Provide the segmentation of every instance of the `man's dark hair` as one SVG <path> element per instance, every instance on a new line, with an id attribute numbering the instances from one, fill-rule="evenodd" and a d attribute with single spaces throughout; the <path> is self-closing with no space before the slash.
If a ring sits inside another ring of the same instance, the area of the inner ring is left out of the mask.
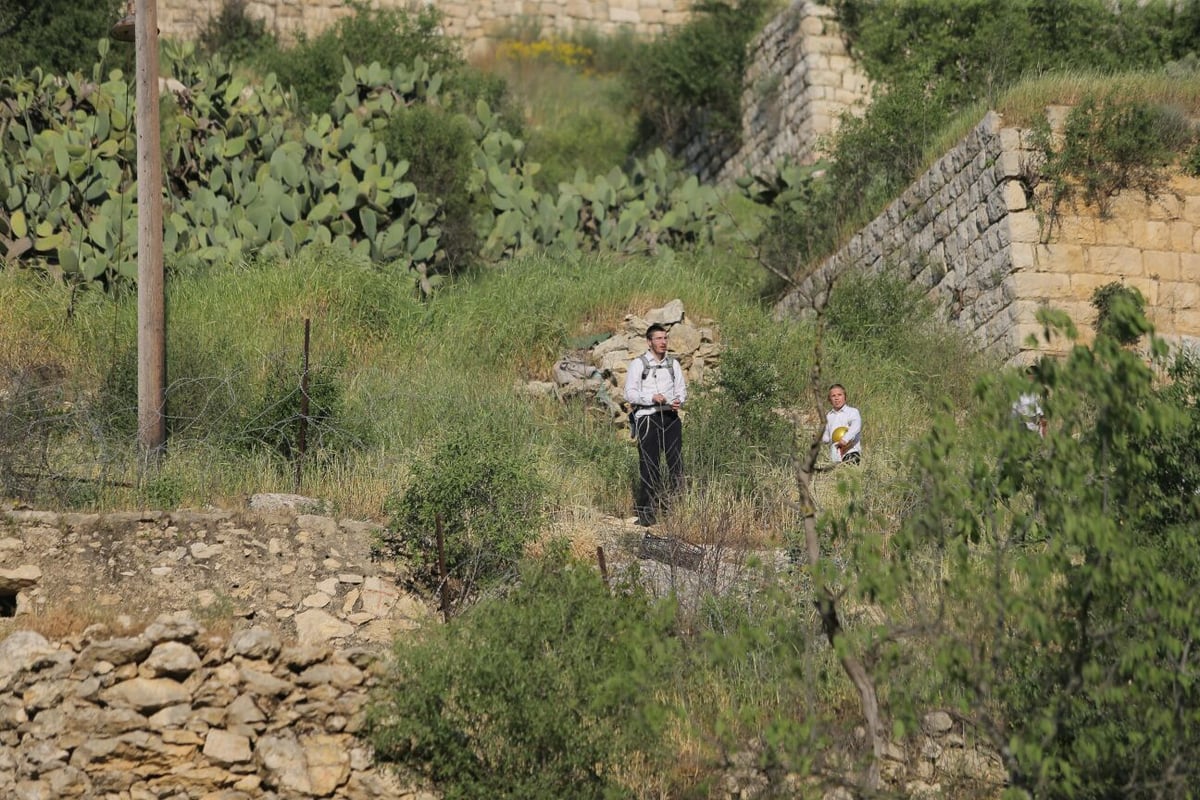
<path id="1" fill-rule="evenodd" d="M 658 323 L 654 323 L 648 327 L 646 334 L 646 338 L 649 339 L 653 336 L 654 333 L 660 331 L 666 333 L 667 329 L 662 325 Z"/>
<path id="2" fill-rule="evenodd" d="M 843 394 L 847 394 L 845 387 L 839 383 L 835 383 L 831 385 L 827 391 L 831 391 L 836 388 L 842 390 Z"/>

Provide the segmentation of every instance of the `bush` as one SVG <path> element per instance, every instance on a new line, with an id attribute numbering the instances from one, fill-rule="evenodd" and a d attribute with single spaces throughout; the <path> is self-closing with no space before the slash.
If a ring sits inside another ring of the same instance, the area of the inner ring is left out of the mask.
<path id="1" fill-rule="evenodd" d="M 1011 786 L 1035 797 L 1189 797 L 1196 785 L 1200 698 L 1193 676 L 1200 665 L 1191 643 L 1200 637 L 1200 614 L 1193 589 L 1200 563 L 1193 540 L 1200 513 L 1196 492 L 1195 430 L 1196 396 L 1162 389 L 1150 364 L 1111 332 L 1145 330 L 1148 324 L 1128 295 L 1117 292 L 1091 346 L 1075 345 L 1064 358 L 1039 361 L 1033 377 L 1050 425 L 1044 438 L 1012 422 L 1011 402 L 1030 389 L 1029 380 L 1013 373 L 988 376 L 976 387 L 985 412 L 965 419 L 947 413 L 914 448 L 912 484 L 921 487 L 921 503 L 890 542 L 894 556 L 878 563 L 877 586 L 886 589 L 902 578 L 911 590 L 908 599 L 927 609 L 925 620 L 915 619 L 911 607 L 899 612 L 906 631 L 930 622 L 931 639 L 921 647 L 934 659 L 928 672 L 947 680 L 939 697 L 959 697 L 959 708 L 1005 750 Z M 1065 314 L 1046 311 L 1042 322 L 1067 333 Z M 1149 350 L 1157 358 L 1165 356 L 1166 343 L 1152 338 Z"/>
<path id="2" fill-rule="evenodd" d="M 997 92 L 1032 72 L 1050 69 L 1091 70 L 1106 72 L 1156 68 L 1195 49 L 1196 4 L 1113 2 L 1104 0 L 849 0 L 837 0 L 834 4 L 852 49 L 873 79 L 893 84 L 914 81 L 927 85 L 938 100 L 958 108 L 995 97 Z"/>
<path id="3" fill-rule="evenodd" d="M 544 488 L 528 447 L 501 432 L 495 423 L 451 431 L 430 456 L 413 464 L 409 487 L 386 503 L 391 522 L 383 544 L 392 555 L 406 559 L 412 565 L 416 582 L 429 590 L 439 585 L 437 527 L 441 521 L 447 574 L 452 577 L 460 594 L 469 594 L 481 585 L 513 576 L 525 545 L 540 528 Z"/>
<path id="4" fill-rule="evenodd" d="M 1052 148 L 1052 138 L 1044 125 L 1041 130 L 1041 145 L 1046 158 L 1042 171 L 1043 178 L 1050 183 L 1052 208 L 1079 195 L 1105 213 L 1112 197 L 1124 190 L 1138 190 L 1151 197 L 1165 189 L 1169 165 L 1193 143 L 1194 137 L 1190 123 L 1177 109 L 1108 97 L 1086 96 L 1068 114 L 1060 149 Z"/>
<path id="5" fill-rule="evenodd" d="M 713 483 L 729 485 L 743 498 L 764 499 L 762 480 L 771 467 L 786 463 L 793 449 L 793 423 L 779 412 L 798 405 L 806 395 L 807 370 L 796 365 L 808 363 L 807 349 L 812 345 L 806 334 L 801 333 L 797 340 L 784 335 L 751 337 L 724 352 L 712 391 L 697 391 L 695 402 L 690 401 L 684 434 L 686 467 L 691 486 Z"/>
<path id="6" fill-rule="evenodd" d="M 276 52 L 267 52 L 259 61 L 261 66 L 276 73 L 282 83 L 293 87 L 302 105 L 313 112 L 324 112 L 337 94 L 344 74 L 344 61 L 348 59 L 354 65 L 367 65 L 376 61 L 388 69 L 400 65 L 411 66 L 418 57 L 430 66 L 431 74 L 456 71 L 463 63 L 457 43 L 442 34 L 440 13 L 434 7 L 424 6 L 416 13 L 395 9 L 372 9 L 365 2 L 347 2 L 354 12 L 351 16 L 341 18 L 331 27 L 312 38 L 302 35 L 293 47 Z"/>
<path id="7" fill-rule="evenodd" d="M 266 51 L 274 50 L 277 44 L 274 36 L 266 30 L 266 24 L 263 19 L 250 17 L 246 12 L 247 0 L 224 0 L 217 16 L 209 18 L 199 34 L 198 44 L 202 52 L 222 55 L 229 61 L 251 60 L 260 57 Z"/>
<path id="8" fill-rule="evenodd" d="M 886 271 L 879 274 L 850 274 L 839 279 L 832 289 L 825 313 L 825 321 L 831 335 L 827 343 L 831 362 L 865 363 L 867 371 L 864 377 L 870 384 L 855 387 L 853 395 L 860 396 L 906 389 L 935 405 L 947 399 L 958 407 L 969 401 L 977 369 L 988 359 L 960 331 L 938 318 L 937 307 L 926 296 L 921 287 L 908 281 L 905 275 Z"/>
<path id="9" fill-rule="evenodd" d="M 394 666 L 375 705 L 368 712 L 368 735 L 380 759 L 401 763 L 434 780 L 444 798 L 526 798 L 540 800 L 629 797 L 633 791 L 618 780 L 628 770 L 634 754 L 651 758 L 661 751 L 661 736 L 667 717 L 662 690 L 680 666 L 678 649 L 672 637 L 673 610 L 669 604 L 653 604 L 636 590 L 614 596 L 593 570 L 557 559 L 526 569 L 521 582 L 507 597 L 480 604 L 445 627 L 434 626 L 396 641 Z"/>
<path id="10" fill-rule="evenodd" d="M 266 374 L 251 387 L 251 397 L 237 417 L 238 421 L 234 435 L 238 444 L 251 451 L 263 449 L 290 462 L 300 457 L 299 433 L 304 392 L 301 387 L 302 367 L 300 353 L 294 353 L 290 358 L 278 357 L 267 362 Z M 342 371 L 344 365 L 336 358 L 322 365 L 310 366 L 307 385 L 308 411 L 305 429 L 305 458 L 308 462 L 324 460 L 333 455 L 360 448 L 368 441 L 367 433 L 346 426 Z"/>
<path id="11" fill-rule="evenodd" d="M 430 204 L 439 208 L 440 246 L 444 249 L 446 261 L 443 271 L 451 275 L 474 264 L 479 248 L 476 219 L 491 208 L 476 207 L 487 200 L 482 193 L 473 198 L 470 183 L 476 170 L 472 157 L 475 148 L 474 135 L 466 119 L 440 108 L 424 105 L 414 105 L 392 116 L 382 138 L 392 160 L 406 160 L 410 166 L 404 178 L 415 184 Z"/>
<path id="12" fill-rule="evenodd" d="M 289 461 L 298 456 L 298 438 L 301 404 L 301 358 L 298 352 L 288 358 L 275 357 L 251 366 L 222 349 L 230 342 L 183 341 L 187 336 L 176 334 L 168 347 L 168 385 L 165 393 L 168 436 L 174 440 L 194 440 L 242 452 L 262 451 Z M 336 355 L 324 365 L 309 366 L 309 419 L 306 430 L 306 458 L 317 461 L 361 447 L 369 439 L 370 433 L 348 423 L 345 412 L 341 365 Z M 107 372 L 90 408 L 97 430 L 112 440 L 133 439 L 137 430 L 137 349 L 129 348 L 118 355 Z"/>
<path id="13" fill-rule="evenodd" d="M 1094 325 L 1097 332 L 1110 337 L 1126 346 L 1134 344 L 1146 333 L 1150 332 L 1151 328 L 1145 316 L 1145 300 L 1140 291 L 1117 282 L 1111 282 L 1094 290 L 1091 300 L 1092 306 L 1098 311 Z"/>
<path id="14" fill-rule="evenodd" d="M 36 66 L 51 74 L 62 74 L 74 71 L 87 72 L 95 61 L 98 41 L 108 38 L 110 29 L 121 17 L 125 4 L 124 0 L 7 0 L 0 4 L 0 76 L 12 75 L 19 71 L 27 72 Z M 133 47 L 114 47 L 109 57 L 109 65 L 132 72 Z"/>
<path id="15" fill-rule="evenodd" d="M 702 125 L 735 137 L 740 133 L 742 84 L 747 64 L 747 45 L 759 29 L 771 6 L 770 0 L 702 0 L 693 7 L 693 16 L 687 23 L 661 38 L 645 45 L 628 65 L 626 73 L 641 121 L 639 138 L 644 153 L 661 144 L 679 144 Z"/>

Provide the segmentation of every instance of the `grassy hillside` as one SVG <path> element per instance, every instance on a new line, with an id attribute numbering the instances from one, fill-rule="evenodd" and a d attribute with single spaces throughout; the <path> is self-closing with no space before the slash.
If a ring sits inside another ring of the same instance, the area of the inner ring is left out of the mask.
<path id="1" fill-rule="evenodd" d="M 987 741 L 1013 797 L 1190 797 L 1196 782 L 1198 714 L 1194 532 L 1200 515 L 1200 366 L 1186 356 L 1172 362 L 1150 337 L 1136 292 L 1107 286 L 1096 343 L 1024 375 L 1000 369 L 940 322 L 925 300 L 899 278 L 844 276 L 819 320 L 773 322 L 769 273 L 759 265 L 765 229 L 789 269 L 803 264 L 903 187 L 956 112 L 970 118 L 980 71 L 940 78 L 971 80 L 920 101 L 938 82 L 896 86 L 836 147 L 839 162 L 788 221 L 727 196 L 716 242 L 645 257 L 528 255 L 473 265 L 422 299 L 408 278 L 329 248 L 309 247 L 291 259 L 245 259 L 174 274 L 167 289 L 170 446 L 157 469 L 140 470 L 133 447 L 135 298 L 118 284 L 109 294 L 10 268 L 0 273 L 0 478 L 13 501 L 75 509 L 238 504 L 248 492 L 302 490 L 347 516 L 388 520 L 394 529 L 379 554 L 405 556 L 412 586 L 434 588 L 432 520 L 445 524 L 470 593 L 457 618 L 397 642 L 395 666 L 367 729 L 379 754 L 427 776 L 449 797 L 711 797 L 737 769 L 789 797 L 868 780 L 872 734 L 926 756 L 919 730 L 925 711 L 945 708 L 970 741 Z M 693 317 L 713 319 L 725 352 L 711 385 L 695 387 L 683 425 L 688 488 L 656 532 L 711 546 L 736 575 L 735 591 L 719 591 L 716 571 L 700 572 L 694 593 L 682 573 L 596 575 L 593 552 L 558 534 L 582 535 L 604 515 L 629 516 L 636 454 L 626 431 L 586 404 L 532 398 L 523 384 L 547 377 L 560 353 L 676 297 Z M 518 88 L 523 122 L 553 175 L 580 158 L 596 169 L 624 158 L 629 106 L 597 118 L 594 100 L 615 93 L 612 78 L 557 70 Z M 837 380 L 865 416 L 863 466 L 833 469 L 818 459 L 811 505 L 797 489 L 795 467 L 819 422 L 818 398 Z M 1124 82 L 1059 76 L 994 94 L 1011 120 L 1036 118 L 1038 105 Z M 294 484 L 303 320 L 312 321 L 310 451 Z M 1129 78 L 1128 94 L 1195 105 L 1194 80 Z M 877 690 L 886 724 L 857 738 L 862 696 L 843 670 L 855 663 Z M 1050 421 L 1045 439 L 1013 420 L 1012 401 L 1031 394 Z M 566 155 L 558 124 L 604 131 L 595 148 Z M 984 796 L 998 788 L 947 782 L 947 797 Z M 1003 7 L 1040 15 L 1054 4 L 1012 2 Z M 553 90 L 551 108 L 539 108 L 538 82 Z M 464 96 L 485 96 L 495 85 L 480 79 Z M 327 74 L 309 76 L 318 101 Z"/>

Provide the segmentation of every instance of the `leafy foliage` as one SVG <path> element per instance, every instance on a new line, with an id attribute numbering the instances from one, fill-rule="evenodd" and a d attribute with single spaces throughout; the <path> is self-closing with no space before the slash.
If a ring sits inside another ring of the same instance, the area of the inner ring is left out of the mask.
<path id="1" fill-rule="evenodd" d="M 407 275 L 427 297 L 440 279 L 481 257 L 495 259 L 546 247 L 564 255 L 584 249 L 633 253 L 694 246 L 712 238 L 717 205 L 715 190 L 679 173 L 659 151 L 634 164 L 629 175 L 617 169 L 591 180 L 582 172 L 552 193 L 541 193 L 532 182 L 538 166 L 522 159 L 523 143 L 502 126 L 503 119 L 482 101 L 465 117 L 443 111 L 439 100 L 445 77 L 418 60 L 413 68 L 348 67 L 328 114 L 301 116 L 271 74 L 254 90 L 218 59 L 203 64 L 187 47 L 165 51 L 164 60 L 185 89 L 163 108 L 164 171 L 169 190 L 164 217 L 164 245 L 171 271 L 200 269 L 231 258 L 291 256 L 315 244 L 350 251 L 395 275 Z M 0 162 L 0 247 L 4 255 L 71 281 L 112 286 L 136 277 L 135 146 L 129 85 L 119 73 L 101 83 L 97 65 L 90 80 L 76 73 L 63 80 L 36 70 L 28 77 L 0 82 L 0 147 L 15 157 Z M 419 190 L 406 173 L 423 181 Z"/>
<path id="2" fill-rule="evenodd" d="M 1200 566 L 1191 538 L 1200 517 L 1196 452 L 1182 449 L 1196 437 L 1195 367 L 1189 356 L 1175 362 L 1175 384 L 1159 387 L 1150 367 L 1123 334 L 1148 328 L 1131 294 L 1112 293 L 1105 322 L 1091 347 L 1076 345 L 1064 361 L 1039 361 L 1031 379 L 1012 374 L 984 379 L 977 391 L 986 411 L 962 427 L 950 415 L 935 424 L 914 450 L 914 481 L 923 488 L 922 503 L 891 542 L 897 557 L 881 563 L 870 590 L 886 596 L 903 583 L 932 634 L 927 651 L 948 695 L 959 698 L 961 713 L 980 724 L 1002 753 L 1013 785 L 1040 797 L 1185 796 L 1194 785 L 1199 697 L 1193 679 L 1198 657 L 1189 644 L 1200 634 L 1194 586 Z M 1009 401 L 1026 392 L 1038 393 L 1050 425 L 1045 440 L 1013 419 Z M 1071 332 L 1065 317 L 1048 312 L 1047 331 Z M 1165 344 L 1151 337 L 1150 352 L 1164 358 Z"/>
<path id="3" fill-rule="evenodd" d="M 1104 0 L 838 0 L 833 4 L 855 52 L 872 78 L 894 84 L 915 81 L 929 85 L 938 102 L 957 107 L 993 98 L 996 92 L 1031 72 L 1048 69 L 1094 70 L 1105 72 L 1159 67 L 1196 49 L 1200 11 L 1195 3 L 1141 3 L 1125 0 L 1115 3 Z"/>
<path id="4" fill-rule="evenodd" d="M 63 73 L 85 69 L 94 61 L 98 40 L 106 40 L 113 25 L 120 17 L 125 4 L 124 0 L 0 0 L 0 76 L 10 76 L 39 67 L 49 72 Z M 110 66 L 131 70 L 133 62 L 132 48 L 113 52 Z"/>
<path id="5" fill-rule="evenodd" d="M 197 39 L 199 48 L 210 55 L 219 54 L 229 61 L 247 61 L 263 57 L 264 51 L 273 51 L 278 45 L 274 37 L 266 28 L 265 20 L 247 15 L 247 0 L 223 0 L 218 15 L 209 18 L 201 30 Z"/>
<path id="6" fill-rule="evenodd" d="M 170 382 L 165 391 L 167 432 L 174 441 L 205 440 L 216 446 L 261 453 L 290 462 L 299 457 L 298 442 L 302 406 L 301 359 L 298 352 L 289 358 L 281 353 L 251 365 L 227 348 L 229 342 L 193 339 L 187 331 L 173 331 L 168 354 Z M 337 355 L 310 368 L 307 390 L 309 400 L 304 451 L 311 464 L 363 447 L 370 435 L 351 419 L 345 406 L 342 356 Z M 137 429 L 137 352 L 131 346 L 115 356 L 88 408 L 96 433 L 112 439 L 133 438 Z"/>
<path id="7" fill-rule="evenodd" d="M 785 461 L 792 448 L 792 424 L 778 411 L 795 404 L 799 392 L 797 384 L 804 376 L 802 369 L 795 372 L 791 357 L 796 345 L 785 336 L 757 336 L 724 353 L 715 386 L 707 393 L 701 390 L 687 421 L 687 471 L 695 484 L 736 480 L 746 495 L 756 494 L 756 477 L 764 465 Z"/>
<path id="8" fill-rule="evenodd" d="M 440 13 L 432 5 L 423 5 L 414 13 L 400 8 L 373 8 L 366 3 L 352 0 L 346 4 L 354 11 L 312 38 L 302 34 L 293 47 L 263 52 L 257 61 L 264 72 L 274 72 L 282 84 L 294 88 L 302 107 L 319 114 L 325 112 L 339 93 L 346 64 L 363 65 L 377 63 L 389 71 L 397 67 L 413 67 L 418 60 L 428 65 L 431 73 L 454 72 L 463 66 L 458 43 L 442 34 Z"/>
<path id="9" fill-rule="evenodd" d="M 630 63 L 626 72 L 641 120 L 639 139 L 649 145 L 681 143 L 703 125 L 735 137 L 740 130 L 742 81 L 747 63 L 747 46 L 760 27 L 771 6 L 770 0 L 703 0 L 694 5 L 688 22 L 657 40 L 647 43 Z"/>
<path id="10" fill-rule="evenodd" d="M 415 581 L 426 587 L 440 586 L 437 532 L 440 523 L 444 541 L 445 567 L 461 594 L 468 594 L 484 584 L 513 576 L 526 544 L 538 530 L 543 514 L 543 486 L 527 444 L 514 441 L 511 434 L 486 423 L 450 431 L 429 457 L 413 465 L 409 486 L 387 502 L 391 522 L 383 543 L 390 552 L 413 564 Z"/>
<path id="11" fill-rule="evenodd" d="M 1178 155 L 1197 141 L 1197 135 L 1188 120 L 1176 109 L 1089 95 L 1074 106 L 1067 118 L 1062 145 L 1055 148 L 1044 126 L 1040 137 L 1045 160 L 1041 173 L 1050 182 L 1052 207 L 1079 194 L 1088 202 L 1106 211 L 1110 199 L 1120 191 L 1130 189 L 1154 195 L 1165 186 L 1168 166 L 1173 165 Z"/>
<path id="12" fill-rule="evenodd" d="M 611 798 L 629 796 L 619 780 L 634 753 L 646 758 L 657 753 L 667 714 L 657 690 L 669 681 L 679 663 L 679 651 L 672 638 L 673 616 L 670 604 L 654 604 L 636 590 L 613 595 L 592 569 L 559 559 L 526 570 L 520 583 L 503 599 L 481 603 L 447 626 L 427 628 L 418 636 L 398 640 L 385 695 L 369 711 L 368 735 L 381 759 L 399 762 L 434 779 L 446 798 Z"/>
<path id="13" fill-rule="evenodd" d="M 464 117 L 430 105 L 415 105 L 394 114 L 380 139 L 394 158 L 403 158 L 410 165 L 406 175 L 430 204 L 441 209 L 440 243 L 446 266 L 441 270 L 451 275 L 473 265 L 478 256 L 477 219 L 483 215 L 482 196 L 472 192 L 475 175 L 473 160 L 475 142 L 471 126 Z"/>

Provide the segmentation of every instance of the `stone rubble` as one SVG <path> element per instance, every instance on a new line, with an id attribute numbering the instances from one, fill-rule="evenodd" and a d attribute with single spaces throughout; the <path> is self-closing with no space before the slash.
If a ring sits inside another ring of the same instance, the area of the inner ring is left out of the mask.
<path id="1" fill-rule="evenodd" d="M 367 698 L 382 669 L 372 648 L 338 650 L 319 643 L 285 645 L 276 633 L 260 626 L 244 629 L 226 639 L 207 633 L 188 611 L 161 615 L 138 635 L 111 638 L 106 626 L 97 625 L 56 645 L 33 631 L 16 631 L 0 642 L 0 796 L 17 800 L 53 800 L 76 797 L 109 800 L 297 800 L 315 798 L 431 800 L 436 796 L 375 765 L 370 747 L 356 736 L 364 727 Z"/>
<path id="2" fill-rule="evenodd" d="M 663 324 L 670 336 L 669 353 L 679 360 L 690 391 L 705 381 L 718 364 L 721 350 L 715 326 L 711 320 L 693 321 L 687 318 L 682 301 L 675 298 L 664 306 L 647 311 L 644 315 L 628 314 L 617 332 L 601 338 L 590 347 L 564 354 L 554 366 L 553 382 L 534 381 L 525 385 L 526 392 L 564 401 L 581 396 L 591 404 L 605 411 L 614 425 L 627 426 L 628 405 L 623 401 L 624 383 L 629 364 L 647 350 L 645 332 L 651 324 Z"/>
<path id="3" fill-rule="evenodd" d="M 376 559 L 372 547 L 384 527 L 372 523 L 336 519 L 305 512 L 317 502 L 283 496 L 254 496 L 247 505 L 257 511 L 155 511 L 88 514 L 9 509 L 0 519 L 16 535 L 0 536 L 0 615 L 6 601 L 14 608 L 8 616 L 45 613 L 48 609 L 71 610 L 102 620 L 148 620 L 165 611 L 191 611 L 202 621 L 234 619 L 234 627 L 263 626 L 303 644 L 386 645 L 398 631 L 415 629 L 435 615 L 422 599 L 403 591 L 395 563 Z"/>

